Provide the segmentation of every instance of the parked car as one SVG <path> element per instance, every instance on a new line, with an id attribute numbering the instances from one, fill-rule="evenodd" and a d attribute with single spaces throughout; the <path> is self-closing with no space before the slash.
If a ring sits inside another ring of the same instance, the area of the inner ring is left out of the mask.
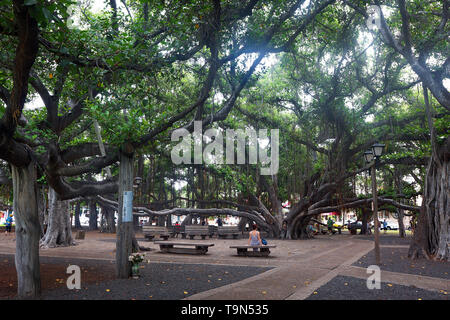
<path id="1" fill-rule="evenodd" d="M 394 221 L 394 222 L 391 221 L 387 221 L 387 225 L 386 230 L 397 230 L 399 229 L 399 225 L 398 222 Z M 383 223 L 382 219 L 381 221 L 379 221 L 380 226 L 380 230 L 384 230 Z M 374 227 L 374 223 L 372 220 L 370 223 L 370 227 L 372 228 Z"/>
<path id="2" fill-rule="evenodd" d="M 351 222 L 347 224 L 347 228 L 350 230 L 351 229 L 361 229 L 362 227 L 362 222 L 360 221 L 354 221 L 356 222 Z"/>
<path id="3" fill-rule="evenodd" d="M 398 222 L 386 221 L 387 223 L 386 229 L 389 230 L 397 230 L 399 229 L 399 225 Z M 384 230 L 383 223 L 383 221 L 380 221 L 380 229 L 383 230 Z"/>

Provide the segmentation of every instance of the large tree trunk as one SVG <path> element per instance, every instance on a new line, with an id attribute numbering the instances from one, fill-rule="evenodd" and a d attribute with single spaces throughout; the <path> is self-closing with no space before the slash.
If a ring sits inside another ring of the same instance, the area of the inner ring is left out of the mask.
<path id="1" fill-rule="evenodd" d="M 128 258 L 131 254 L 133 250 L 133 240 L 134 236 L 133 223 L 133 219 L 128 215 L 124 215 L 123 209 L 124 199 L 124 193 L 128 191 L 129 192 L 133 190 L 133 155 L 121 153 L 120 158 L 119 185 L 119 203 L 118 226 L 116 248 L 116 273 L 118 278 L 126 279 L 131 276 L 131 262 L 128 261 Z"/>
<path id="2" fill-rule="evenodd" d="M 427 170 L 421 213 L 418 220 L 418 225 L 411 243 L 408 256 L 412 258 L 418 258 L 423 256 L 437 260 L 448 260 L 449 256 L 450 230 L 449 216 L 450 212 L 450 201 L 449 197 L 450 191 L 449 185 L 450 153 L 450 137 L 440 146 L 438 146 L 432 117 L 433 113 L 432 107 L 429 101 L 427 88 L 423 85 L 423 92 L 428 124 L 430 132 L 432 152 Z"/>
<path id="3" fill-rule="evenodd" d="M 404 211 L 403 209 L 399 209 L 398 212 L 398 216 L 399 232 L 399 236 L 400 238 L 404 238 L 406 237 L 406 233 L 404 223 Z"/>
<path id="4" fill-rule="evenodd" d="M 75 206 L 74 219 L 75 217 L 75 228 L 78 229 L 82 229 L 82 227 L 80 222 L 81 208 L 81 204 L 78 200 Z"/>
<path id="5" fill-rule="evenodd" d="M 36 174 L 36 167 L 32 161 L 27 167 L 16 167 L 11 164 L 13 183 L 13 202 L 16 226 L 15 230 L 16 234 L 16 245 L 15 264 L 17 272 L 18 288 L 18 298 L 37 298 L 41 292 L 39 253 L 40 225 L 39 221 L 37 197 L 38 197 Z"/>
<path id="6" fill-rule="evenodd" d="M 368 230 L 367 226 L 369 218 L 372 212 L 371 211 L 366 209 L 367 208 L 362 208 L 362 215 L 361 220 L 362 224 L 360 232 L 361 235 L 365 235 L 368 234 Z"/>
<path id="7" fill-rule="evenodd" d="M 450 192 L 449 183 L 449 172 L 450 168 L 449 153 L 450 138 L 449 137 L 442 153 L 442 159 L 438 162 L 431 158 L 427 173 L 421 213 L 420 213 L 415 233 L 410 248 L 408 256 L 414 258 L 426 257 L 430 259 L 439 260 L 448 260 L 449 256 L 450 230 L 449 216 L 450 212 L 450 201 L 449 196 Z"/>
<path id="8" fill-rule="evenodd" d="M 114 233 L 116 232 L 115 223 L 115 219 L 114 210 L 105 206 L 102 206 L 102 210 L 104 218 L 106 223 L 103 229 L 102 228 L 102 232 L 110 233 Z"/>
<path id="9" fill-rule="evenodd" d="M 50 248 L 61 246 L 67 246 L 76 245 L 72 237 L 71 224 L 69 208 L 69 201 L 62 201 L 58 200 L 58 196 L 54 189 L 49 188 L 49 205 L 48 226 L 44 238 L 41 240 L 40 245 L 41 247 Z"/>
<path id="10" fill-rule="evenodd" d="M 40 225 L 40 238 L 44 237 L 46 231 L 46 227 L 48 219 L 47 206 L 47 202 L 45 194 L 45 190 L 43 186 L 42 186 L 38 188 L 38 195 L 37 199 L 38 203 L 38 213 Z"/>
<path id="11" fill-rule="evenodd" d="M 96 202 L 92 200 L 90 200 L 89 203 L 89 230 L 98 230 L 98 215 Z"/>
<path id="12" fill-rule="evenodd" d="M 399 226 L 399 237 L 401 238 L 405 238 L 406 236 L 405 228 L 403 220 L 404 220 L 404 210 L 400 208 L 398 210 L 398 214 L 397 218 Z M 402 194 L 403 192 L 402 176 L 401 175 L 397 168 L 394 168 L 394 180 L 396 187 L 397 190 L 397 194 Z"/>

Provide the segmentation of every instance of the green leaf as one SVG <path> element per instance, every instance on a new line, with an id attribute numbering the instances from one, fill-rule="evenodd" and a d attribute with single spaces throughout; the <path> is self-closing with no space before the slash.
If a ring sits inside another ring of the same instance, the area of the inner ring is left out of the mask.
<path id="1" fill-rule="evenodd" d="M 25 0 L 24 3 L 25 6 L 29 6 L 37 4 L 37 0 Z"/>

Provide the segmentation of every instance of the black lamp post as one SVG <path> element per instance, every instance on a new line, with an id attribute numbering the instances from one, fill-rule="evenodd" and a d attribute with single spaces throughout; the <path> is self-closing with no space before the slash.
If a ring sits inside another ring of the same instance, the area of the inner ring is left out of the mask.
<path id="1" fill-rule="evenodd" d="M 364 154 L 364 156 L 366 163 L 371 164 L 372 187 L 373 201 L 373 211 L 375 243 L 375 256 L 376 264 L 380 266 L 381 260 L 380 256 L 379 235 L 379 227 L 378 212 L 377 193 L 376 170 L 376 166 L 379 161 L 379 157 L 381 157 L 385 145 L 377 143 L 377 144 L 372 145 L 371 150 L 367 150 Z"/>

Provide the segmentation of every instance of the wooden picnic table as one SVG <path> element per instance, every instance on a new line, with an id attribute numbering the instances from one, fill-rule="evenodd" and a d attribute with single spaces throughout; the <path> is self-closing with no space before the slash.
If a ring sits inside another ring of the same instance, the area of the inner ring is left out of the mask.
<path id="1" fill-rule="evenodd" d="M 159 241 L 155 241 L 154 244 L 159 244 L 161 252 L 168 253 L 174 253 L 197 254 L 206 254 L 209 247 L 214 246 L 214 243 L 203 243 L 181 242 Z"/>
<path id="2" fill-rule="evenodd" d="M 235 246 L 230 246 L 230 248 L 236 248 L 237 250 L 237 254 L 240 256 L 256 256 L 267 257 L 270 253 L 270 248 L 274 248 L 277 246 L 273 245 L 260 245 L 256 246 L 246 245 L 237 245 Z M 254 247 L 260 249 L 257 251 L 253 251 Z M 253 250 L 248 250 L 248 249 L 252 249 Z"/>

